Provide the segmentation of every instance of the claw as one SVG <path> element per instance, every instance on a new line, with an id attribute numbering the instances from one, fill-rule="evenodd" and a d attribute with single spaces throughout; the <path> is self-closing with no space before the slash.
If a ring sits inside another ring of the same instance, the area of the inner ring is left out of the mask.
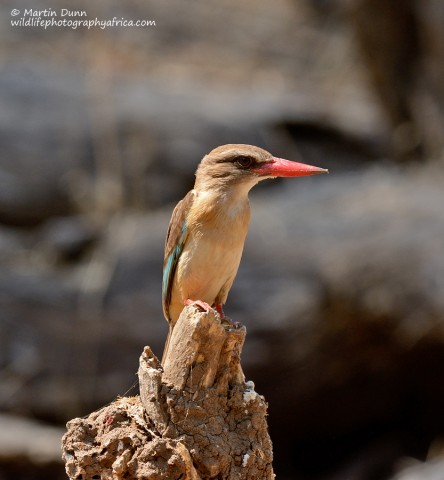
<path id="1" fill-rule="evenodd" d="M 242 323 L 238 322 L 232 322 L 229 318 L 228 320 L 227 318 L 222 321 L 222 325 L 226 331 L 229 331 L 238 330 L 243 327 Z"/>

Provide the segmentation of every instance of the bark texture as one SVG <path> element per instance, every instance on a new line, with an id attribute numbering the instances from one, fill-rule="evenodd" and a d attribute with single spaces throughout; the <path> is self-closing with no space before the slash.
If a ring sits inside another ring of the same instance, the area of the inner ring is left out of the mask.
<path id="1" fill-rule="evenodd" d="M 246 382 L 240 364 L 240 355 L 246 333 L 245 328 L 222 324 L 220 318 L 215 312 L 200 312 L 194 307 L 186 307 L 177 322 L 166 354 L 163 368 L 149 347 L 145 347 L 140 359 L 139 367 L 140 397 L 121 398 L 85 418 L 77 418 L 67 423 L 68 430 L 62 441 L 63 454 L 69 478 L 78 480 L 107 479 L 180 479 L 184 480 L 211 479 L 273 479 L 272 448 L 266 423 L 267 405 L 263 397 L 256 393 L 252 382 Z"/>

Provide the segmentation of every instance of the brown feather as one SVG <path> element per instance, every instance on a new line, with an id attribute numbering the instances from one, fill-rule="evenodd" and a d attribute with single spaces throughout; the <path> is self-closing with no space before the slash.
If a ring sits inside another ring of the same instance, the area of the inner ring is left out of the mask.
<path id="1" fill-rule="evenodd" d="M 190 190 L 187 194 L 176 206 L 173 212 L 169 225 L 165 242 L 164 259 L 163 267 L 166 268 L 168 261 L 174 250 L 180 243 L 183 232 L 183 228 L 188 214 L 191 208 L 195 195 L 194 191 Z M 171 295 L 175 271 L 177 266 L 178 257 L 172 266 L 168 274 L 166 285 L 164 285 L 162 298 L 163 304 L 163 311 L 167 321 L 170 321 L 169 312 L 169 306 L 171 299 Z M 184 243 L 185 239 L 183 237 L 182 242 Z"/>

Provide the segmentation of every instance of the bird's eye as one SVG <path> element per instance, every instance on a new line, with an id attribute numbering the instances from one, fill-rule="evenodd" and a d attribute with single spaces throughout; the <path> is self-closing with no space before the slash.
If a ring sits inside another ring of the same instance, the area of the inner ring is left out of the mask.
<path id="1" fill-rule="evenodd" d="M 237 156 L 234 163 L 239 167 L 242 168 L 248 168 L 252 166 L 253 162 L 252 158 L 247 156 Z"/>

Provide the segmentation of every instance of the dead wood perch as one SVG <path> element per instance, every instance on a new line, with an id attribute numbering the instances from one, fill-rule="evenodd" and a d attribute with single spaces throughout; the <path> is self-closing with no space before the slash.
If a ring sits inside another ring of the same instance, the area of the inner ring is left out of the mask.
<path id="1" fill-rule="evenodd" d="M 272 445 L 268 434 L 266 418 L 267 405 L 263 397 L 255 393 L 253 382 L 246 382 L 240 364 L 240 355 L 246 333 L 245 328 L 228 327 L 221 324 L 220 317 L 213 312 L 201 312 L 195 307 L 186 307 L 182 313 L 173 331 L 163 368 L 148 346 L 140 357 L 139 369 L 140 397 L 121 398 L 85 418 L 77 418 L 67 423 L 68 430 L 63 438 L 62 445 L 67 474 L 73 480 L 168 479 L 195 480 L 214 479 L 239 479 L 262 480 L 274 478 L 272 466 Z"/>

